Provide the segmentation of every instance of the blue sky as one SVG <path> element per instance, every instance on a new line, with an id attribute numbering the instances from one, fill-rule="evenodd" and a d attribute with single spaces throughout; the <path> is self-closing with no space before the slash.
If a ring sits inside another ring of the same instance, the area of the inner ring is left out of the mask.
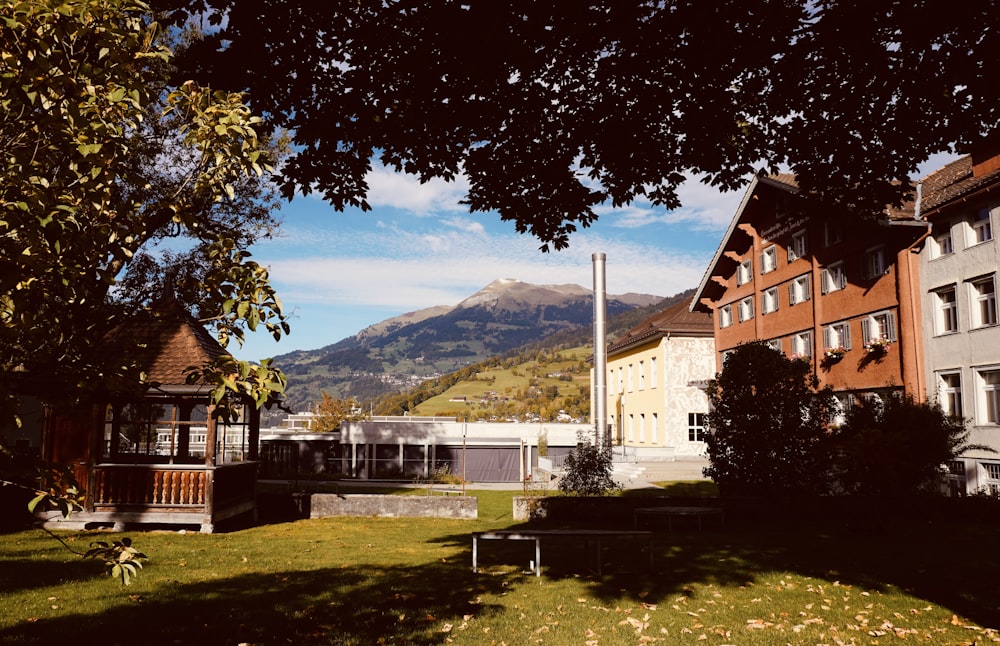
<path id="1" fill-rule="evenodd" d="M 691 179 L 679 191 L 684 207 L 671 212 L 641 202 L 621 209 L 602 209 L 597 224 L 571 235 L 569 250 L 541 253 L 536 238 L 515 233 L 513 224 L 501 222 L 496 213 L 471 213 L 459 204 L 467 188 L 462 182 L 421 184 L 414 178 L 376 167 L 369 176 L 371 212 L 352 210 L 337 212 L 317 196 L 299 196 L 283 206 L 280 217 L 283 222 L 277 237 L 252 247 L 254 259 L 270 268 L 272 281 L 290 318 L 291 334 L 276 342 L 264 333 L 249 334 L 243 348 L 228 348 L 240 359 L 256 360 L 298 350 L 315 350 L 353 335 L 369 325 L 397 315 L 437 305 L 454 305 L 500 277 L 536 284 L 577 284 L 590 289 L 593 284 L 592 253 L 605 252 L 607 289 L 610 294 L 633 292 L 670 296 L 697 285 L 741 199 L 743 190 L 724 193 Z M 948 161 L 939 156 L 921 167 L 920 177 Z"/>

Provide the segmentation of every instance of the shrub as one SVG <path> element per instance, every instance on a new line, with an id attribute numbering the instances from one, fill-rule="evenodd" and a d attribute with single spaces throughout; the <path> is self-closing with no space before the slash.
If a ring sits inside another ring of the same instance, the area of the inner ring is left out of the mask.
<path id="1" fill-rule="evenodd" d="M 559 489 L 564 493 L 585 496 L 599 496 L 621 487 L 612 478 L 613 465 L 610 448 L 601 448 L 587 441 L 581 441 L 576 448 L 566 456 L 564 464 L 564 472 L 559 481 Z"/>
<path id="2" fill-rule="evenodd" d="M 929 493 L 941 493 L 944 489 L 944 465 L 971 449 L 990 450 L 986 447 L 967 444 L 968 432 L 962 419 L 949 416 L 937 403 L 921 403 L 908 396 L 864 400 L 848 412 L 845 423 L 837 432 L 835 459 L 836 478 L 843 493 L 870 496 L 910 496 Z"/>

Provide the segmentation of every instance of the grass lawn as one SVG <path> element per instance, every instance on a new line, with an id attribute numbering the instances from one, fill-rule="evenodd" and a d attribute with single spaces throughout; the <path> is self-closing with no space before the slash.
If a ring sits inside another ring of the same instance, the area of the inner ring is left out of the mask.
<path id="1" fill-rule="evenodd" d="M 1000 576 L 1000 524 L 888 522 L 855 531 L 836 522 L 756 523 L 727 519 L 726 527 L 655 532 L 653 566 L 632 548 L 604 556 L 616 569 L 600 579 L 588 572 L 582 546 L 571 541 L 543 551 L 547 567 L 541 579 L 527 573 L 530 544 L 481 543 L 481 573 L 471 573 L 471 532 L 512 526 L 511 498 L 517 491 L 469 491 L 479 497 L 479 520 L 340 518 L 286 522 L 213 535 L 171 532 L 127 533 L 151 557 L 133 584 L 125 588 L 105 576 L 99 564 L 79 559 L 39 529 L 0 535 L 0 643 L 5 644 L 498 644 L 806 644 L 982 644 L 1000 641 Z M 78 551 L 108 534 L 60 533 Z"/>

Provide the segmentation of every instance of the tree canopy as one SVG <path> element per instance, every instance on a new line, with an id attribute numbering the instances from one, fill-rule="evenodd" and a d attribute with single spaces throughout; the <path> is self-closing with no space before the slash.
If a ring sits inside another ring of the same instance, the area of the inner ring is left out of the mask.
<path id="1" fill-rule="evenodd" d="M 0 146 L 4 153 L 0 174 L 0 394 L 5 400 L 26 388 L 22 376 L 43 377 L 48 396 L 61 391 L 78 396 L 122 378 L 141 378 L 131 356 L 110 356 L 102 342 L 123 321 L 157 297 L 178 298 L 214 327 L 221 343 L 241 339 L 245 329 L 264 326 L 276 336 L 288 331 L 279 302 L 268 281 L 267 270 L 250 259 L 245 247 L 273 224 L 266 174 L 271 164 L 267 144 L 258 134 L 260 119 L 251 113 L 239 93 L 216 91 L 195 82 L 169 83 L 171 53 L 146 4 L 129 0 L 53 0 L 32 2 L 0 2 Z M 223 404 L 234 391 L 252 396 L 260 405 L 283 387 L 284 377 L 268 365 L 254 366 L 231 360 L 226 366 L 203 366 L 201 375 L 216 385 L 215 400 Z M 155 246 L 167 240 L 175 261 L 156 259 Z M 197 263 L 200 271 L 181 277 L 175 267 Z"/>
<path id="2" fill-rule="evenodd" d="M 829 490 L 832 470 L 829 460 L 832 435 L 827 431 L 834 412 L 834 399 L 830 388 L 816 390 L 818 382 L 808 362 L 789 358 L 761 341 L 739 345 L 725 360 L 722 372 L 710 382 L 707 392 L 710 404 L 709 425 L 706 441 L 710 464 L 704 474 L 714 480 L 724 495 L 778 495 L 823 493 Z"/>
<path id="3" fill-rule="evenodd" d="M 752 172 L 791 169 L 802 188 L 842 213 L 876 214 L 911 190 L 911 173 L 932 154 L 970 148 L 991 132 L 1000 118 L 1000 90 L 987 63 L 1000 45 L 1000 14 L 991 0 L 965 2 L 877 0 L 862 3 L 827 0 L 669 0 L 513 1 L 478 0 L 360 1 L 313 4 L 289 0 L 154 0 L 177 23 L 197 16 L 209 23 L 208 36 L 183 59 L 183 73 L 227 89 L 248 91 L 252 106 L 274 125 L 293 131 L 297 151 L 282 171 L 283 193 L 319 191 L 334 207 L 367 206 L 365 176 L 374 160 L 423 179 L 469 177 L 469 210 L 493 212 L 541 240 L 543 250 L 566 247 L 570 233 L 595 221 L 597 205 L 624 205 L 641 198 L 670 209 L 679 206 L 677 189 L 687 174 L 724 189 L 738 188 Z"/>

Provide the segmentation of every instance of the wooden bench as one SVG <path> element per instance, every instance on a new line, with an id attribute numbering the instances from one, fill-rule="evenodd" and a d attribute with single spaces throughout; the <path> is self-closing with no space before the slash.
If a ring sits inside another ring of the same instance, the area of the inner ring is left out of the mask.
<path id="1" fill-rule="evenodd" d="M 653 563 L 652 540 L 653 533 L 649 531 L 590 529 L 566 529 L 534 530 L 527 529 L 523 530 L 502 530 L 472 533 L 472 564 L 473 572 L 478 572 L 478 548 L 480 540 L 500 540 L 535 541 L 535 557 L 532 565 L 536 575 L 541 577 L 542 563 L 541 547 L 543 538 L 584 538 L 585 552 L 589 554 L 590 541 L 596 542 L 597 564 L 596 572 L 600 576 L 602 572 L 601 545 L 603 540 L 638 539 L 646 539 L 649 556 L 650 568 Z"/>
<path id="2" fill-rule="evenodd" d="M 640 517 L 667 517 L 668 530 L 672 530 L 673 517 L 697 516 L 699 532 L 703 529 L 702 519 L 707 516 L 718 516 L 720 520 L 720 526 L 724 526 L 724 517 L 722 507 L 672 506 L 661 506 L 659 507 L 638 508 L 634 510 L 634 527 L 639 528 Z"/>

